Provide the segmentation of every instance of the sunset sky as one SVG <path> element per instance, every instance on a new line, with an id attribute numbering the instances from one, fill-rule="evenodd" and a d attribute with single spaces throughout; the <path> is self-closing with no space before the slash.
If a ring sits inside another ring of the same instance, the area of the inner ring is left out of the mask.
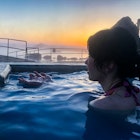
<path id="1" fill-rule="evenodd" d="M 126 16 L 130 16 L 134 23 L 136 23 L 138 18 L 140 18 L 140 0 L 0 0 L 0 38 L 13 38 L 18 39 L 25 40 L 31 43 L 40 44 L 38 43 L 49 44 L 69 46 L 81 46 L 85 47 L 87 39 L 91 34 L 93 34 L 99 30 L 111 27 L 114 24 L 122 17 Z"/>

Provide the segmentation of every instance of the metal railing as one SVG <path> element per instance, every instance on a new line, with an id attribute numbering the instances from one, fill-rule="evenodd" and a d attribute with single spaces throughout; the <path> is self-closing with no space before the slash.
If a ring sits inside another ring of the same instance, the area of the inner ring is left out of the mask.
<path id="1" fill-rule="evenodd" d="M 8 57 L 13 56 L 14 57 L 18 57 L 18 52 L 24 52 L 24 54 L 27 54 L 27 41 L 14 39 L 6 38 L 0 38 L 0 47 L 2 51 L 2 54 L 0 55 L 6 55 Z M 22 45 L 22 47 L 18 47 L 21 46 L 21 44 L 25 44 L 23 45 L 25 46 Z"/>
<path id="2" fill-rule="evenodd" d="M 43 48 L 38 46 L 39 47 L 29 47 L 27 41 L 14 39 L 4 38 L 0 38 L 0 49 L 2 53 L 0 55 L 4 55 L 8 57 L 7 58 L 11 57 L 23 59 L 26 61 L 33 60 L 31 61 L 40 62 L 57 62 L 61 63 L 62 62 L 81 62 L 85 61 L 85 60 L 87 56 L 87 50 L 82 48 L 70 48 L 64 47 L 60 48 L 56 47 L 51 47 L 47 46 Z"/>
<path id="3" fill-rule="evenodd" d="M 60 62 L 58 63 L 67 62 L 81 62 L 85 61 L 86 57 L 87 59 L 87 54 L 88 54 L 86 49 L 80 48 L 70 48 L 64 47 L 66 48 L 62 47 L 64 48 L 50 48 L 40 49 L 40 53 L 42 54 L 42 61 L 55 62 Z"/>

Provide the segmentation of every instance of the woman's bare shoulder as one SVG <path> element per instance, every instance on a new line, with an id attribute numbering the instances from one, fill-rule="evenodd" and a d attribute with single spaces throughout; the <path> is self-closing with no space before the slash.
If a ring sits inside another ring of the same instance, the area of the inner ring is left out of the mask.
<path id="1" fill-rule="evenodd" d="M 96 108 L 108 110 L 106 109 L 112 109 L 112 103 L 110 98 L 105 96 L 101 96 L 101 97 L 90 102 L 90 104 L 91 106 Z"/>
<path id="2" fill-rule="evenodd" d="M 90 105 L 93 107 L 101 109 L 110 110 L 131 110 L 135 108 L 136 107 L 133 97 L 128 98 L 109 96 L 103 96 L 90 102 Z"/>

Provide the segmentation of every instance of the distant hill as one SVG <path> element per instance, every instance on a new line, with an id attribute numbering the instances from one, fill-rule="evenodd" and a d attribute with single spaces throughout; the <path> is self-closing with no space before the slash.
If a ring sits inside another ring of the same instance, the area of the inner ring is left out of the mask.
<path id="1" fill-rule="evenodd" d="M 86 49 L 86 46 L 81 47 L 83 46 L 71 46 L 61 45 L 57 45 L 47 44 L 41 43 L 39 44 L 33 44 L 29 45 L 32 46 L 28 48 L 37 48 L 42 49 L 47 48 L 45 49 L 50 48 L 57 48 L 55 49 L 59 48 L 63 48 L 66 49 L 64 48 L 68 49 L 66 48 L 77 49 Z"/>
<path id="2" fill-rule="evenodd" d="M 35 62 L 30 60 L 25 59 L 17 58 L 9 56 L 8 57 L 3 55 L 0 55 L 0 62 Z"/>

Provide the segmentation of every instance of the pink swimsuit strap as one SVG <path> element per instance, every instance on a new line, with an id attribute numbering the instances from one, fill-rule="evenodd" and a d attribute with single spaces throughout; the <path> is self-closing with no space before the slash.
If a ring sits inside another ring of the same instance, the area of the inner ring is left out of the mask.
<path id="1" fill-rule="evenodd" d="M 133 97 L 137 106 L 140 106 L 140 103 L 139 103 L 137 98 L 135 94 L 133 93 L 139 93 L 140 91 L 140 89 L 138 87 L 131 85 L 126 79 L 124 82 L 120 82 L 115 85 L 104 94 L 106 96 L 112 95 L 114 91 L 118 88 L 122 86 L 124 86 L 126 89 L 127 90 L 125 94 L 125 98 L 126 97 L 134 96 Z"/>

